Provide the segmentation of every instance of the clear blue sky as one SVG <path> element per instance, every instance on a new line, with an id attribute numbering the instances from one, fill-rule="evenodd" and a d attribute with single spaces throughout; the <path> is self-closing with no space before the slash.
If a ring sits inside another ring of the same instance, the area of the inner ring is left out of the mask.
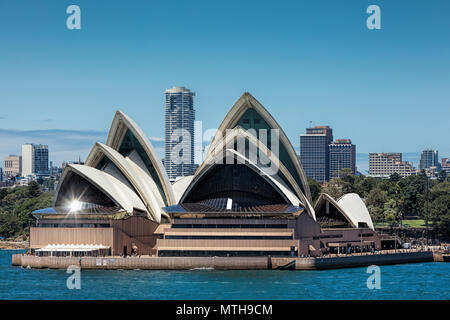
<path id="1" fill-rule="evenodd" d="M 20 153 L 20 144 L 26 142 L 49 144 L 52 160 L 58 163 L 85 157 L 96 140 L 104 141 L 115 110 L 120 109 L 134 118 L 161 151 L 164 125 L 164 90 L 174 85 L 185 86 L 196 92 L 195 104 L 197 119 L 202 120 L 204 129 L 218 126 L 228 110 L 244 91 L 249 91 L 271 112 L 286 132 L 298 151 L 300 135 L 309 124 L 333 126 L 335 138 L 350 138 L 357 146 L 357 153 L 398 151 L 417 152 L 425 148 L 437 148 L 442 156 L 450 156 L 449 130 L 450 100 L 450 1 L 381 1 L 377 0 L 289 1 L 214 1 L 128 1 L 0 0 L 0 159 L 10 153 Z M 81 7 L 82 30 L 66 29 L 66 9 L 72 3 Z M 381 7 L 381 30 L 367 30 L 365 10 L 372 3 Z"/>

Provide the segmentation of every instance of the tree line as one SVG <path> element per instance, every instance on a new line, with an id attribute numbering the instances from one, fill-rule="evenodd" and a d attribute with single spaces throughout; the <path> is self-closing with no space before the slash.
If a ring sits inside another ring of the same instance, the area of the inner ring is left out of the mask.
<path id="1" fill-rule="evenodd" d="M 44 192 L 41 187 L 37 182 L 33 181 L 27 186 L 9 188 L 4 188 L 0 189 L 0 237 L 5 238 L 11 238 L 15 239 L 21 237 L 25 238 L 29 232 L 28 227 L 35 221 L 31 214 L 32 211 L 49 207 L 52 205 L 53 192 Z"/>
<path id="2" fill-rule="evenodd" d="M 423 219 L 433 227 L 439 236 L 450 239 L 450 177 L 446 177 L 445 172 L 441 171 L 437 179 L 429 179 L 423 171 L 405 178 L 394 173 L 390 178 L 384 179 L 361 175 L 356 176 L 347 169 L 343 169 L 340 173 L 339 178 L 334 178 L 324 187 L 311 178 L 308 179 L 314 203 L 321 193 L 326 193 L 336 199 L 347 193 L 356 193 L 363 198 L 372 218 L 375 223 L 386 223 L 394 225 L 410 217 L 418 217 Z M 42 187 L 36 182 L 32 181 L 28 186 L 0 189 L 0 238 L 15 238 L 28 235 L 28 226 L 35 221 L 30 212 L 43 208 L 50 207 L 52 203 L 53 192 L 44 192 Z"/>

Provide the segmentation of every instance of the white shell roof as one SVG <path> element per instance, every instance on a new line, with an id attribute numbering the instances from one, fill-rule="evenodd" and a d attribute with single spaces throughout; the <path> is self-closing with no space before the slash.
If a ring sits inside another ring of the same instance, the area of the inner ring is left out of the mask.
<path id="1" fill-rule="evenodd" d="M 146 212 L 145 206 L 139 197 L 128 187 L 123 183 L 111 175 L 97 169 L 83 165 L 69 164 L 64 171 L 72 171 L 84 178 L 94 185 L 130 214 L 136 209 Z M 60 188 L 58 189 L 54 199 L 57 199 Z M 60 186 L 65 182 L 63 177 L 59 185 Z M 67 174 L 63 175 L 67 177 Z"/>
<path id="2" fill-rule="evenodd" d="M 233 129 L 247 109 L 252 108 L 268 123 L 271 128 L 280 130 L 279 131 L 280 144 L 284 145 L 285 148 L 299 178 L 304 189 L 306 198 L 312 203 L 312 200 L 308 182 L 296 153 L 290 141 L 285 133 L 270 113 L 266 110 L 262 104 L 249 93 L 245 92 L 235 103 L 224 118 L 215 135 L 211 143 L 213 145 L 227 129 Z"/>
<path id="3" fill-rule="evenodd" d="M 114 149 L 121 147 L 119 145 L 115 145 L 119 140 L 118 138 L 125 133 L 118 130 L 122 122 L 134 135 L 144 149 L 156 171 L 169 205 L 175 204 L 173 192 L 167 173 L 155 149 L 141 128 L 129 117 L 124 113 L 120 111 L 116 111 L 108 136 L 106 144 Z"/>
<path id="4" fill-rule="evenodd" d="M 102 143 L 96 143 L 96 144 L 89 155 L 85 165 L 92 166 L 96 164 L 93 162 L 99 152 L 100 152 L 107 156 L 116 166 L 120 171 L 131 183 L 143 200 L 148 210 L 151 220 L 160 223 L 161 219 L 161 214 L 164 214 L 161 208 L 165 205 L 161 197 L 155 182 L 152 179 L 150 175 L 139 166 L 127 157 L 124 157 L 118 152 L 112 148 Z"/>
<path id="5" fill-rule="evenodd" d="M 309 187 L 305 176 L 296 154 L 288 138 L 275 120 L 263 106 L 252 96 L 248 93 L 244 93 L 230 110 L 220 126 L 219 131 L 225 132 L 229 128 L 235 136 L 246 136 L 253 145 L 258 145 L 259 151 L 266 151 L 267 147 L 256 138 L 240 127 L 236 126 L 239 119 L 248 108 L 254 108 L 271 127 L 280 130 L 280 138 L 295 168 L 292 173 L 280 161 L 279 165 L 280 171 L 284 176 L 284 181 L 279 174 L 270 174 L 266 169 L 251 161 L 242 154 L 230 148 L 228 144 L 231 140 L 227 138 L 223 147 L 218 140 L 221 136 L 218 131 L 212 141 L 206 159 L 194 175 L 181 178 L 171 184 L 166 171 L 152 145 L 144 133 L 134 121 L 121 111 L 117 111 L 112 123 L 106 144 L 97 143 L 91 152 L 85 165 L 68 165 L 61 179 L 55 197 L 56 202 L 61 185 L 71 182 L 63 180 L 67 176 L 67 172 L 72 171 L 86 179 L 94 185 L 130 214 L 136 209 L 147 212 L 152 220 L 161 223 L 161 215 L 166 215 L 162 208 L 165 204 L 163 198 L 166 197 L 168 205 L 176 204 L 183 200 L 201 178 L 215 164 L 208 162 L 220 156 L 225 149 L 227 155 L 231 155 L 245 163 L 254 170 L 260 173 L 286 200 L 294 205 L 303 205 L 315 220 L 315 212 L 311 205 Z M 321 200 L 329 198 L 349 221 L 352 225 L 357 226 L 359 222 L 364 222 L 372 229 L 374 229 L 369 213 L 362 199 L 356 194 L 346 194 L 337 201 L 324 194 Z M 127 129 L 131 130 L 149 158 L 156 172 L 158 180 L 154 181 L 143 161 L 135 150 L 125 157 L 117 151 L 122 141 Z M 99 152 L 103 152 L 116 165 L 120 172 L 115 171 L 110 174 L 89 166 L 93 165 Z M 297 174 L 305 190 L 304 194 L 294 178 Z M 271 161 L 279 159 L 269 151 L 268 156 Z M 160 182 L 163 190 L 158 189 L 158 181 Z M 128 181 L 132 184 L 127 186 Z"/>
<path id="6" fill-rule="evenodd" d="M 368 210 L 366 206 L 358 194 L 354 193 L 350 193 L 342 196 L 337 202 L 340 207 L 344 210 L 348 217 L 353 223 L 356 226 L 358 226 L 358 222 L 362 222 L 367 224 L 370 229 L 374 230 L 374 226 Z"/>
<path id="7" fill-rule="evenodd" d="M 172 184 L 174 194 L 176 203 L 178 203 L 180 200 L 185 191 L 188 187 L 192 181 L 194 177 L 194 175 L 190 175 L 192 176 L 185 176 L 178 179 Z"/>

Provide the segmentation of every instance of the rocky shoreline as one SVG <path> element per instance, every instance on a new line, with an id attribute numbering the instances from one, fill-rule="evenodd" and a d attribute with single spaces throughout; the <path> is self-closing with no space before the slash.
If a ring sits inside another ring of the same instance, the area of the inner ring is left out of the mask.
<path id="1" fill-rule="evenodd" d="M 28 249 L 28 241 L 0 241 L 0 250 L 11 250 Z"/>

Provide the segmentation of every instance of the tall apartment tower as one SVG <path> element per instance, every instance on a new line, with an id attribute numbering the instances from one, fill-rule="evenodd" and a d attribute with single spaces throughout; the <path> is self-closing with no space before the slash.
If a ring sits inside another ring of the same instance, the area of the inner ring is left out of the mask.
<path id="1" fill-rule="evenodd" d="M 10 155 L 4 159 L 4 175 L 7 177 L 11 177 L 20 176 L 22 172 L 22 157 L 17 155 Z"/>
<path id="2" fill-rule="evenodd" d="M 165 114 L 165 155 L 164 164 L 169 177 L 173 181 L 176 177 L 191 175 L 194 173 L 194 127 L 195 113 L 193 101 L 195 93 L 184 87 L 175 87 L 165 90 L 166 101 Z"/>
<path id="3" fill-rule="evenodd" d="M 330 163 L 329 168 L 329 175 L 330 179 L 339 177 L 339 174 L 342 169 L 346 168 L 351 170 L 353 174 L 356 174 L 356 146 L 352 143 L 350 139 L 338 139 L 329 145 L 329 159 Z"/>
<path id="4" fill-rule="evenodd" d="M 419 165 L 419 169 L 428 169 L 431 167 L 439 167 L 440 165 L 439 161 L 438 160 L 438 151 L 436 150 L 423 150 L 421 154 L 420 164 Z"/>
<path id="5" fill-rule="evenodd" d="M 34 174 L 49 174 L 48 162 L 49 164 L 49 154 L 47 145 L 25 144 L 22 147 L 22 176 L 26 177 L 26 176 Z"/>
<path id="6" fill-rule="evenodd" d="M 329 181 L 329 146 L 333 140 L 332 128 L 328 126 L 316 126 L 313 128 L 306 128 L 306 134 L 300 135 L 300 161 L 306 176 L 310 177 L 319 182 Z"/>

